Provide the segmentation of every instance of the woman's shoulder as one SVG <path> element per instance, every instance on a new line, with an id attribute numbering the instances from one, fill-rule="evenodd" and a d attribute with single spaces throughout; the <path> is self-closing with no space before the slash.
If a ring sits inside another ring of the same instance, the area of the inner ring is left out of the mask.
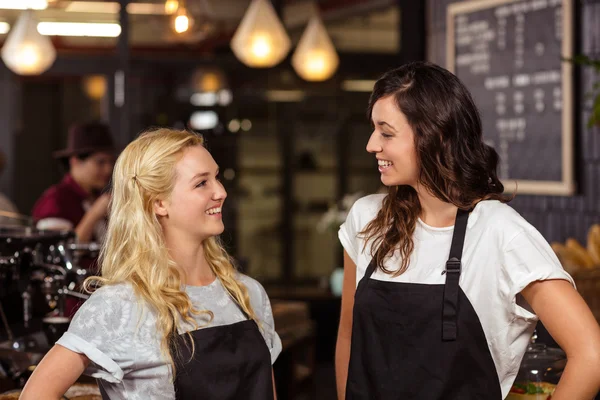
<path id="1" fill-rule="evenodd" d="M 259 320 L 266 321 L 271 321 L 273 318 L 271 303 L 267 293 L 262 284 L 256 280 L 244 274 L 238 272 L 237 280 L 247 288 L 251 306 Z"/>
<path id="2" fill-rule="evenodd" d="M 376 217 L 383 204 L 384 199 L 386 198 L 387 194 L 371 194 L 358 199 L 351 208 L 349 212 L 348 219 L 352 220 L 352 225 L 359 230 Z"/>
<path id="3" fill-rule="evenodd" d="M 133 285 L 128 282 L 121 282 L 123 283 L 106 284 L 93 291 L 88 301 L 92 300 L 96 302 L 103 301 L 108 303 L 131 302 L 136 301 Z"/>
<path id="4" fill-rule="evenodd" d="M 526 220 L 512 207 L 507 203 L 497 200 L 483 200 L 478 203 L 475 209 L 479 214 L 479 218 L 483 217 L 484 218 L 495 219 L 501 222 L 506 222 L 510 224 L 520 223 Z"/>
<path id="5" fill-rule="evenodd" d="M 80 306 L 80 311 L 85 314 L 90 313 L 96 313 L 101 310 L 103 312 L 111 312 L 117 314 L 121 313 L 124 309 L 131 309 L 133 305 L 138 306 L 144 302 L 138 302 L 132 284 L 128 283 L 118 283 L 116 284 L 106 284 L 94 290 L 86 301 Z"/>
<path id="6" fill-rule="evenodd" d="M 260 314 L 259 317 L 264 317 L 263 313 L 264 313 L 271 308 L 270 304 L 270 300 L 268 294 L 262 284 L 256 280 L 242 273 L 238 273 L 238 281 L 242 283 L 247 289 L 251 304 L 254 310 Z"/>
<path id="7" fill-rule="evenodd" d="M 138 317 L 142 311 L 139 307 L 143 303 L 137 301 L 132 285 L 127 283 L 113 284 L 105 285 L 95 290 L 87 300 L 83 303 L 74 316 L 69 329 L 72 332 L 83 338 L 102 336 L 112 337 L 116 335 L 119 336 L 135 332 L 135 325 L 138 321 Z"/>
<path id="8" fill-rule="evenodd" d="M 250 296 L 251 300 L 259 299 L 262 300 L 266 295 L 267 297 L 266 291 L 260 282 L 253 278 L 238 271 L 237 276 L 237 280 L 241 283 L 247 288 L 249 296 Z"/>
<path id="9" fill-rule="evenodd" d="M 358 199 L 354 204 L 352 208 L 355 209 L 366 212 L 374 212 L 375 214 L 382 208 L 383 200 L 387 197 L 387 193 L 377 193 L 373 194 L 367 195 Z"/>
<path id="10" fill-rule="evenodd" d="M 508 240 L 520 233 L 526 231 L 535 230 L 535 228 L 517 211 L 508 204 L 497 200 L 485 200 L 478 203 L 475 209 L 477 216 L 476 222 L 481 226 L 485 226 L 492 229 L 505 239 Z"/>

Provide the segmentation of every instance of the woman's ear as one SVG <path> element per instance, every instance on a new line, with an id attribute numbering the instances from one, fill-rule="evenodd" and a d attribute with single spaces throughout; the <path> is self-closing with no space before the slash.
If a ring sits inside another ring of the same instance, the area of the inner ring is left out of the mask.
<path id="1" fill-rule="evenodd" d="M 158 199 L 154 201 L 154 203 L 153 208 L 156 215 L 164 217 L 168 216 L 167 202 L 163 200 Z"/>

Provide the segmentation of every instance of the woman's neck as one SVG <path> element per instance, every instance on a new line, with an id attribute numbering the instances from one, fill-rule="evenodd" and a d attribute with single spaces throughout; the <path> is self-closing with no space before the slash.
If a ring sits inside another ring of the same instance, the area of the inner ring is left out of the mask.
<path id="1" fill-rule="evenodd" d="M 420 219 L 426 224 L 433 227 L 448 227 L 454 225 L 458 207 L 453 204 L 445 202 L 434 196 L 421 186 L 417 190 L 419 200 L 421 207 Z"/>
<path id="2" fill-rule="evenodd" d="M 182 279 L 182 283 L 192 286 L 204 286 L 208 285 L 214 281 L 216 277 L 206 258 L 203 242 L 182 238 L 174 234 L 165 234 L 165 241 L 171 257 L 179 269 L 183 272 Z"/>

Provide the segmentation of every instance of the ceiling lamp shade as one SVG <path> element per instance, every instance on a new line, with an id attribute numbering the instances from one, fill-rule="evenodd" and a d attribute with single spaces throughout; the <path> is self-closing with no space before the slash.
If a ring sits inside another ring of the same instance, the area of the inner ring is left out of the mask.
<path id="1" fill-rule="evenodd" d="M 24 10 L 10 32 L 1 51 L 1 56 L 7 67 L 17 74 L 24 75 L 37 75 L 42 73 L 52 66 L 56 58 L 56 51 L 49 38 L 40 34 L 37 30 L 37 26 L 38 22 L 31 10 Z"/>
<path id="2" fill-rule="evenodd" d="M 319 16 L 315 15 L 311 19 L 297 46 L 295 52 L 292 57 L 292 65 L 299 76 L 308 81 L 323 81 L 329 79 L 335 72 L 339 64 L 339 58 L 331 40 Z"/>
<path id="3" fill-rule="evenodd" d="M 174 17 L 173 22 L 173 26 L 175 31 L 180 34 L 188 31 L 193 24 L 193 20 L 185 7 L 179 7 Z"/>
<path id="4" fill-rule="evenodd" d="M 275 66 L 285 58 L 289 51 L 291 46 L 291 42 L 283 26 L 269 0 L 253 0 L 250 5 L 231 41 L 231 47 L 234 54 L 241 62 L 250 67 L 259 68 L 266 68 Z"/>

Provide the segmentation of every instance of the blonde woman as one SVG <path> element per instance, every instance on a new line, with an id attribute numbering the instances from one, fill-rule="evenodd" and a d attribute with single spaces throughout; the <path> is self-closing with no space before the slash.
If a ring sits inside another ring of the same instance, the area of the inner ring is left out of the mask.
<path id="1" fill-rule="evenodd" d="M 218 178 L 218 166 L 203 145 L 202 138 L 189 132 L 162 129 L 144 133 L 127 147 L 117 160 L 113 177 L 113 195 L 106 241 L 101 257 L 102 275 L 86 283 L 100 286 L 83 305 L 73 319 L 69 329 L 40 363 L 24 389 L 21 399 L 59 399 L 82 373 L 97 377 L 104 399 L 219 399 L 270 400 L 275 397 L 271 365 L 281 351 L 281 342 L 275 331 L 270 302 L 262 286 L 254 280 L 237 272 L 217 239 L 224 229 L 220 211 L 227 195 Z"/>

